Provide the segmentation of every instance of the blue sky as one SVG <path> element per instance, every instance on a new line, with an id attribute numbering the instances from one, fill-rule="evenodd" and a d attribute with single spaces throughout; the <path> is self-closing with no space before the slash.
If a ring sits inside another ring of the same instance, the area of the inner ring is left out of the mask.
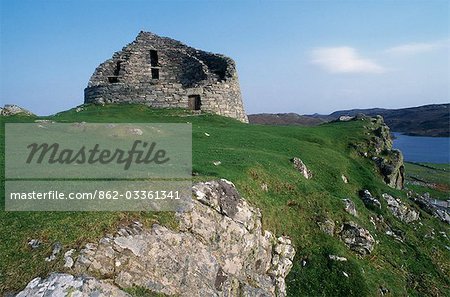
<path id="1" fill-rule="evenodd" d="M 227 55 L 236 60 L 246 109 L 248 113 L 267 112 L 328 113 L 338 109 L 379 107 L 392 108 L 449 102 L 449 1 L 443 1 L 110 1 L 33 1 L 1 0 L 0 36 L 1 46 L 0 58 L 0 104 L 15 103 L 41 115 L 54 113 L 83 103 L 83 91 L 96 66 L 135 38 L 140 29 L 171 37 L 198 48 Z"/>

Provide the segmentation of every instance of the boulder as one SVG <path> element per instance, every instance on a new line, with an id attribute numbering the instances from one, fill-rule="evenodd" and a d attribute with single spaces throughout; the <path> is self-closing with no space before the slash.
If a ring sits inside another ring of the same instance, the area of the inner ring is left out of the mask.
<path id="1" fill-rule="evenodd" d="M 27 110 L 16 105 L 7 104 L 2 108 L 0 108 L 0 116 L 10 116 L 18 114 L 21 114 L 29 116 L 35 115 L 34 114 Z"/>
<path id="2" fill-rule="evenodd" d="M 358 253 L 363 256 L 372 253 L 375 243 L 375 241 L 369 231 L 359 226 L 355 223 L 350 221 L 351 222 L 346 222 L 341 226 L 340 236 L 344 243 L 352 250 Z"/>
<path id="3" fill-rule="evenodd" d="M 25 289 L 18 293 L 15 297 L 39 297 L 43 296 L 48 297 L 77 296 L 116 297 L 132 297 L 129 294 L 121 290 L 112 284 L 102 280 L 98 280 L 92 277 L 84 276 L 74 276 L 69 274 L 53 273 L 46 278 L 36 278 L 29 282 Z"/>
<path id="4" fill-rule="evenodd" d="M 419 219 L 419 212 L 416 211 L 410 208 L 405 204 L 398 199 L 396 199 L 388 194 L 385 193 L 381 196 L 386 200 L 388 207 L 388 208 L 395 217 L 404 222 L 409 223 L 415 221 Z"/>
<path id="5" fill-rule="evenodd" d="M 320 230 L 329 235 L 333 236 L 334 234 L 335 228 L 335 224 L 333 220 L 326 218 L 323 219 L 318 221 L 317 220 L 318 227 L 319 225 Z"/>
<path id="6" fill-rule="evenodd" d="M 306 166 L 300 158 L 295 157 L 291 159 L 291 161 L 293 164 L 295 169 L 299 171 L 306 179 L 308 179 L 312 178 L 312 174 L 311 172 Z"/>
<path id="7" fill-rule="evenodd" d="M 357 214 L 356 207 L 352 200 L 348 199 L 344 199 L 342 200 L 344 203 L 344 207 L 345 211 L 352 215 L 356 217 L 358 216 Z"/>
<path id="8" fill-rule="evenodd" d="M 360 193 L 359 193 L 362 200 L 366 207 L 374 209 L 381 209 L 381 204 L 379 200 L 373 197 L 371 193 L 367 189 L 360 191 Z"/>
<path id="9" fill-rule="evenodd" d="M 195 197 L 191 211 L 176 214 L 180 226 L 177 231 L 155 224 L 149 229 L 136 222 L 120 229 L 117 234 L 102 238 L 99 242 L 88 244 L 81 251 L 74 268 L 77 273 L 85 273 L 110 278 L 121 287 L 142 286 L 152 291 L 169 295 L 188 296 L 285 296 L 285 278 L 291 269 L 295 251 L 288 237 L 275 238 L 269 231 L 262 231 L 261 216 L 259 210 L 250 206 L 240 195 L 232 183 L 224 180 L 199 183 L 193 186 L 193 193 Z"/>

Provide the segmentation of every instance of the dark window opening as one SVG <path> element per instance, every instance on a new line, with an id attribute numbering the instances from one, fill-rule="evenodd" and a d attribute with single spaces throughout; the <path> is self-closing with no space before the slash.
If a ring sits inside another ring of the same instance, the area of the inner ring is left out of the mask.
<path id="1" fill-rule="evenodd" d="M 119 80 L 119 76 L 121 68 L 121 61 L 117 61 L 116 65 L 113 72 L 113 76 L 108 77 L 108 81 L 111 83 L 117 83 Z"/>
<path id="2" fill-rule="evenodd" d="M 150 50 L 150 62 L 151 66 L 155 66 L 154 67 L 158 66 L 158 54 L 156 50 Z"/>
<path id="3" fill-rule="evenodd" d="M 151 68 L 151 73 L 152 79 L 159 79 L 159 69 L 157 68 Z"/>
<path id="4" fill-rule="evenodd" d="M 109 84 L 110 83 L 117 83 L 119 81 L 117 76 L 110 76 L 112 77 L 108 77 Z"/>
<path id="5" fill-rule="evenodd" d="M 192 96 L 188 96 L 188 105 L 189 109 L 194 110 L 200 110 L 201 108 L 201 99 L 199 95 L 190 95 Z"/>
<path id="6" fill-rule="evenodd" d="M 114 76 L 119 76 L 120 71 L 121 67 L 121 61 L 118 61 L 116 64 L 116 66 L 114 70 Z"/>

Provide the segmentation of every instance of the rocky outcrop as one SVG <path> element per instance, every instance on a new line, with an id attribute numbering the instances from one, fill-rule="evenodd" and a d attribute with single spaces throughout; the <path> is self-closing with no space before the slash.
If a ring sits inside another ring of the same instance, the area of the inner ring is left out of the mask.
<path id="1" fill-rule="evenodd" d="M 432 203 L 430 200 L 430 198 L 425 195 L 420 195 L 416 193 L 409 191 L 407 194 L 409 198 L 410 199 L 414 202 L 423 210 L 429 214 L 435 217 L 448 224 L 450 224 L 450 209 L 448 208 L 441 207 Z"/>
<path id="2" fill-rule="evenodd" d="M 51 297 L 74 296 L 118 297 L 132 297 L 109 282 L 98 280 L 92 277 L 82 276 L 74 276 L 69 274 L 53 273 L 48 276 L 49 277 L 43 279 L 38 277 L 29 282 L 25 289 L 16 295 L 16 297 Z"/>
<path id="3" fill-rule="evenodd" d="M 403 156 L 400 151 L 393 149 L 392 144 L 392 140 L 389 127 L 385 123 L 382 116 L 368 117 L 362 114 L 359 114 L 352 119 L 355 120 L 361 120 L 367 123 L 365 127 L 367 131 L 366 133 L 368 137 L 364 143 L 356 143 L 351 145 L 363 156 L 370 158 L 374 161 L 378 168 L 379 172 L 383 178 L 384 182 L 392 188 L 402 189 L 404 185 L 404 171 Z"/>
<path id="4" fill-rule="evenodd" d="M 344 243 L 352 250 L 358 253 L 363 256 L 372 253 L 375 243 L 375 241 L 369 231 L 359 226 L 355 223 L 350 221 L 343 224 L 340 232 L 340 236 Z"/>
<path id="5" fill-rule="evenodd" d="M 372 196 L 372 194 L 367 189 L 360 191 L 360 193 L 359 193 L 362 200 L 366 207 L 374 209 L 381 209 L 381 204 L 379 200 Z"/>
<path id="6" fill-rule="evenodd" d="M 156 224 L 147 229 L 137 222 L 120 229 L 117 234 L 105 237 L 96 243 L 87 244 L 78 257 L 74 268 L 77 273 L 97 275 L 112 280 L 121 287 L 141 286 L 155 292 L 180 296 L 285 296 L 285 278 L 291 268 L 295 251 L 289 239 L 285 237 L 276 238 L 270 232 L 262 230 L 260 212 L 248 204 L 239 194 L 232 183 L 224 180 L 196 184 L 193 188 L 193 193 L 197 197 L 190 212 L 178 213 L 179 230 L 175 231 Z"/>
<path id="7" fill-rule="evenodd" d="M 14 105 L 6 104 L 2 109 L 0 106 L 0 116 L 10 116 L 20 114 L 28 116 L 30 116 L 34 115 L 34 114 L 27 110 L 23 108 L 16 105 Z"/>
<path id="8" fill-rule="evenodd" d="M 404 222 L 409 223 L 415 221 L 419 219 L 419 212 L 416 211 L 410 208 L 400 200 L 395 198 L 388 194 L 385 193 L 381 196 L 386 200 L 388 209 L 390 210 L 392 214 L 400 220 Z"/>
<path id="9" fill-rule="evenodd" d="M 310 179 L 312 178 L 312 174 L 311 172 L 306 166 L 300 158 L 295 157 L 291 159 L 291 161 L 293 164 L 295 169 L 299 171 L 306 179 Z"/>

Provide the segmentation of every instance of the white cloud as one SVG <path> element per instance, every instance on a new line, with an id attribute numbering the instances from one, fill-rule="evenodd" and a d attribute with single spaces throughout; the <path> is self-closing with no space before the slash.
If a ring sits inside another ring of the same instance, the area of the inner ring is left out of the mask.
<path id="1" fill-rule="evenodd" d="M 385 71 L 384 68 L 373 61 L 369 59 L 361 57 L 353 47 L 328 47 L 326 48 L 317 48 L 312 51 L 312 63 L 317 64 L 327 71 L 333 73 L 381 73 Z"/>
<path id="2" fill-rule="evenodd" d="M 386 52 L 393 54 L 414 54 L 431 51 L 439 47 L 439 43 L 412 43 L 408 44 L 405 44 L 393 47 L 386 50 Z"/>

